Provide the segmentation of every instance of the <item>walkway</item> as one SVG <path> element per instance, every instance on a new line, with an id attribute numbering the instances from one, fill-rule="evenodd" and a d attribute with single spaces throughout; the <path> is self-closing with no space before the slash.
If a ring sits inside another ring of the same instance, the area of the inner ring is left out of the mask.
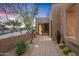
<path id="1" fill-rule="evenodd" d="M 37 56 L 63 56 L 65 54 L 63 54 L 58 46 L 58 44 L 54 41 L 50 40 L 52 39 L 47 36 L 43 36 L 39 35 L 34 39 L 32 46 L 31 44 L 29 51 L 24 53 L 23 55 Z M 28 55 L 28 53 L 29 53 L 29 54 Z"/>

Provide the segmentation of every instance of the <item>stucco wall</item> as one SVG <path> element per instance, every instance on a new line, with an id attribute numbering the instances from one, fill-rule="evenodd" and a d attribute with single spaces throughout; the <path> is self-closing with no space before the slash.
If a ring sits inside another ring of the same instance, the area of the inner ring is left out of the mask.
<path id="1" fill-rule="evenodd" d="M 60 12 L 62 11 L 60 10 L 60 4 L 54 4 L 52 9 L 52 14 L 50 14 L 50 16 L 51 18 L 49 18 L 50 21 L 48 22 L 51 23 L 52 20 L 52 25 L 51 26 L 49 26 L 49 28 L 52 27 L 52 29 L 49 30 L 49 34 L 50 34 L 50 36 L 52 36 L 53 39 L 56 40 L 55 35 L 58 29 L 60 31 L 60 21 L 62 21 L 60 20 Z M 52 33 L 50 34 L 50 33 Z M 52 34 L 52 35 L 51 34 Z"/>
<path id="2" fill-rule="evenodd" d="M 60 30 L 61 32 L 61 37 L 62 35 L 61 40 L 65 41 L 67 46 L 77 53 L 79 56 L 79 51 L 78 53 L 79 47 L 79 4 L 53 4 L 53 7 L 52 12 L 53 10 L 52 15 L 49 16 L 53 16 L 49 19 L 52 19 L 52 30 L 49 31 L 52 32 L 52 39 L 56 39 L 54 38 L 55 36 L 54 35 L 57 30 Z M 73 13 L 68 13 L 68 10 L 71 12 Z M 68 35 L 69 38 L 67 38 Z M 51 22 L 50 21 L 50 23 L 51 23 Z"/>
<path id="3" fill-rule="evenodd" d="M 16 46 L 16 43 L 21 40 L 29 40 L 30 38 L 29 34 L 27 33 L 28 34 L 24 34 L 15 36 L 2 39 L 0 39 L 0 53 L 7 52 Z"/>

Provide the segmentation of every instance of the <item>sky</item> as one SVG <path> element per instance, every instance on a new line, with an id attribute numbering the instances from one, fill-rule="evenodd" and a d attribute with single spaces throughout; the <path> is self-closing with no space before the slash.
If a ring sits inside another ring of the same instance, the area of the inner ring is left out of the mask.
<path id="1" fill-rule="evenodd" d="M 39 12 L 38 17 L 47 17 L 49 15 L 51 8 L 52 4 L 50 3 L 42 3 L 40 4 L 39 5 Z"/>
<path id="2" fill-rule="evenodd" d="M 39 9 L 37 17 L 47 17 L 50 12 L 52 4 L 50 3 L 39 3 L 37 4 L 39 8 Z M 28 5 L 29 10 L 32 6 L 32 4 L 28 4 Z"/>
<path id="3" fill-rule="evenodd" d="M 37 17 L 44 17 L 48 16 L 49 13 L 51 9 L 52 4 L 50 3 L 40 3 L 38 4 L 39 8 L 39 11 Z M 28 8 L 31 8 L 33 4 L 34 3 L 30 4 L 32 3 L 28 4 Z M 1 14 L 2 10 L 0 9 L 1 12 L 0 12 L 0 16 L 4 16 L 6 14 L 2 13 Z"/>
<path id="4" fill-rule="evenodd" d="M 37 18 L 42 17 L 47 17 L 49 15 L 51 8 L 52 4 L 50 3 L 40 3 L 38 4 L 39 8 L 38 15 L 35 17 L 39 17 Z M 4 12 L 1 12 L 4 10 L 0 8 L 0 21 L 4 21 L 6 20 L 6 18 L 4 19 L 5 15 L 6 16 Z M 28 5 L 27 3 L 28 7 L 29 11 L 31 7 L 32 8 L 33 3 L 31 4 L 30 2 Z M 11 14 L 11 16 L 12 16 L 12 15 Z M 16 15 L 15 14 L 15 16 L 16 16 Z M 2 19 L 3 19 L 3 20 L 2 20 Z"/>

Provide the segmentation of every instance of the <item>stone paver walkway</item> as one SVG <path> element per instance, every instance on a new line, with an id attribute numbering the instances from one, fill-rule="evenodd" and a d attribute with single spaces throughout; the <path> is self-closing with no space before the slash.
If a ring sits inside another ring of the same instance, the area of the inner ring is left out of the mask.
<path id="1" fill-rule="evenodd" d="M 33 44 L 31 44 L 29 51 L 25 52 L 23 55 L 36 56 L 64 56 L 64 55 L 58 46 L 58 44 L 54 41 L 52 41 L 52 39 L 50 37 L 46 36 L 39 35 L 34 39 Z M 28 55 L 28 53 L 29 53 L 29 54 Z"/>

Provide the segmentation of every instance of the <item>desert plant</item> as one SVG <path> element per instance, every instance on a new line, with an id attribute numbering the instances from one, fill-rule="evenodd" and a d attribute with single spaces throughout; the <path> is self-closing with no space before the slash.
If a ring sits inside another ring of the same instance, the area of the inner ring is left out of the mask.
<path id="1" fill-rule="evenodd" d="M 58 30 L 55 35 L 56 35 L 57 43 L 59 44 L 61 40 L 61 34 L 59 30 Z"/>
<path id="2" fill-rule="evenodd" d="M 70 56 L 75 56 L 77 55 L 73 52 L 71 52 L 66 55 Z"/>
<path id="3" fill-rule="evenodd" d="M 25 51 L 28 47 L 28 42 L 26 42 L 22 40 L 22 41 L 17 42 L 16 47 L 16 54 L 19 55 L 20 55 L 25 52 Z"/>
<path id="4" fill-rule="evenodd" d="M 63 50 L 63 53 L 66 55 L 72 51 L 67 47 L 66 46 Z"/>
<path id="5" fill-rule="evenodd" d="M 59 48 L 61 48 L 62 49 L 66 47 L 64 43 L 60 43 L 62 44 L 59 44 Z"/>

